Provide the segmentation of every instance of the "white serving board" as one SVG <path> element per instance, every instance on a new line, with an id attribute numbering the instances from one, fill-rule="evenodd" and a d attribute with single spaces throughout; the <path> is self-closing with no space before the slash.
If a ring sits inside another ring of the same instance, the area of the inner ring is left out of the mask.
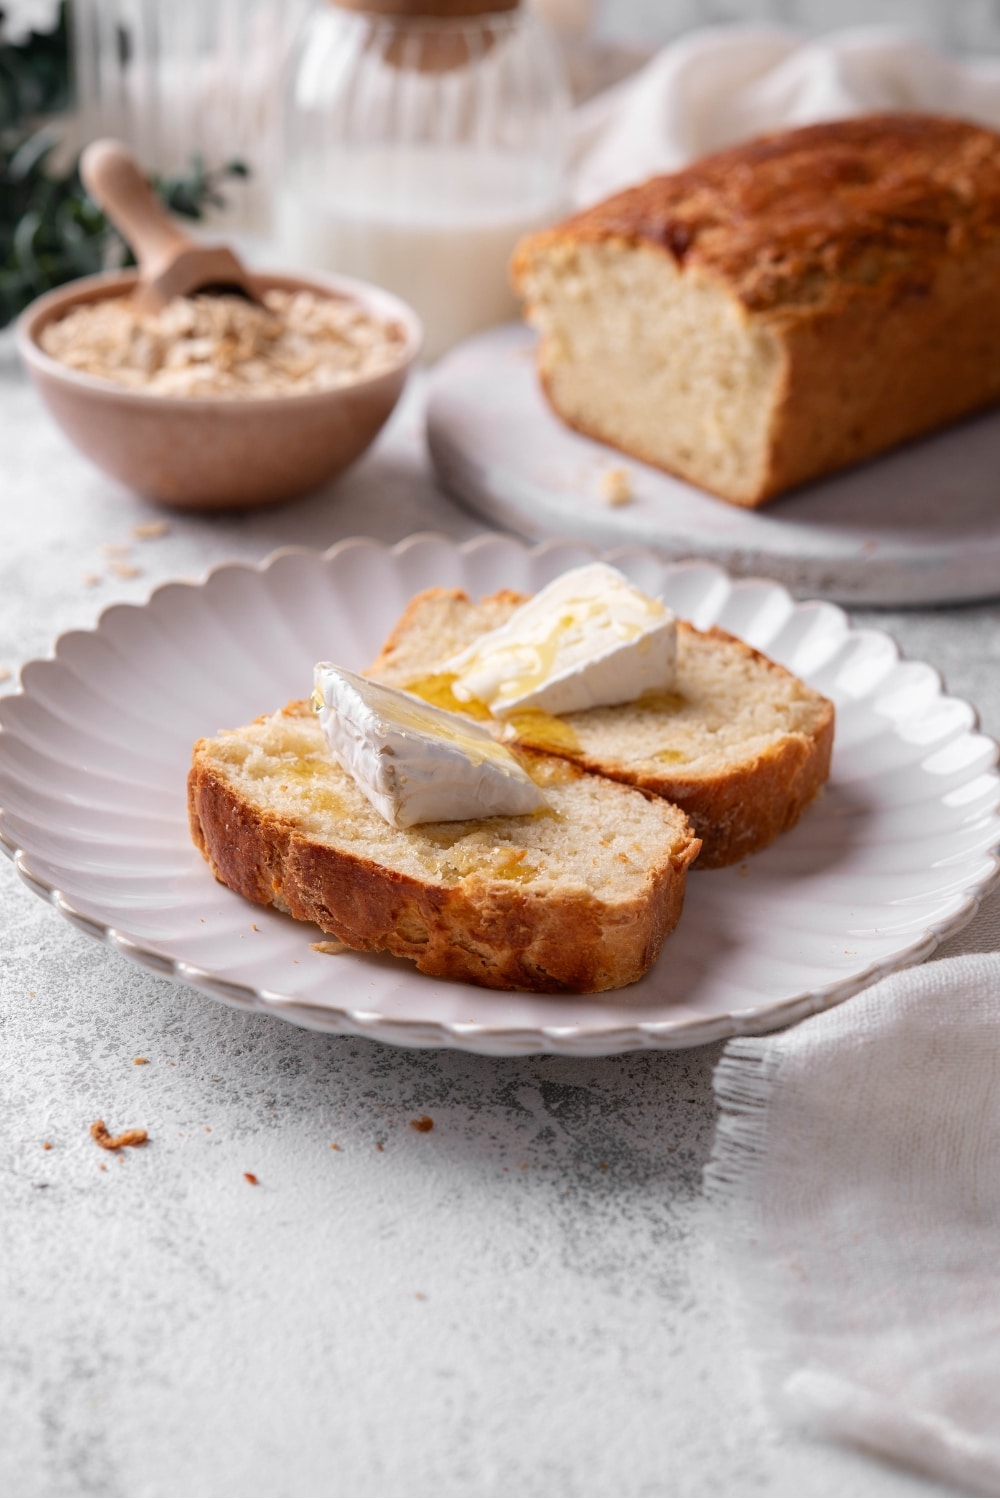
<path id="1" fill-rule="evenodd" d="M 826 480 L 806 486 L 756 512 L 732 506 L 684 482 L 571 431 L 553 415 L 539 388 L 533 362 L 533 333 L 511 324 L 471 339 L 452 352 L 431 372 L 427 439 L 440 480 L 455 497 L 488 520 L 530 538 L 571 537 L 603 548 L 641 544 L 670 559 L 706 558 L 741 576 L 763 574 L 779 580 L 797 596 L 826 597 L 846 604 L 886 606 L 958 603 L 1000 595 L 1000 412 L 989 413 Z M 624 506 L 610 506 L 601 493 L 602 475 L 618 466 L 627 469 L 635 498 Z"/>

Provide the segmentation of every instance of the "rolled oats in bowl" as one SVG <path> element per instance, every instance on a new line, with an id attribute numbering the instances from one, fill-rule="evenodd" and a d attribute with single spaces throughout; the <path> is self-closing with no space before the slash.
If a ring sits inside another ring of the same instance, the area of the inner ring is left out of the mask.
<path id="1" fill-rule="evenodd" d="M 80 303 L 42 329 L 38 340 L 44 352 L 70 368 L 136 390 L 176 397 L 262 398 L 333 390 L 376 376 L 396 366 L 406 350 L 407 336 L 401 325 L 375 315 L 347 297 L 325 296 L 311 290 L 270 289 L 264 293 L 262 307 L 235 295 L 207 294 L 175 299 L 157 315 L 141 315 L 127 296 Z"/>

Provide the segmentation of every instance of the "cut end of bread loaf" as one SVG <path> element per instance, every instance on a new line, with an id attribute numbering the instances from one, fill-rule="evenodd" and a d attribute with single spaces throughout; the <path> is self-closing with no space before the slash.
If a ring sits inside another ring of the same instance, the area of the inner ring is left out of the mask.
<path id="1" fill-rule="evenodd" d="M 566 756 L 583 769 L 627 783 L 678 805 L 689 817 L 702 844 L 699 867 L 730 865 L 767 846 L 782 832 L 793 826 L 829 777 L 835 715 L 832 703 L 779 665 L 723 630 L 700 631 L 679 621 L 676 678 L 670 690 L 632 703 L 568 714 L 556 722 L 530 713 L 511 720 L 521 745 Z M 475 604 L 460 590 L 433 589 L 415 597 L 370 669 L 370 675 L 405 688 L 433 679 L 435 668 L 482 634 L 506 622 L 522 598 L 508 590 Z"/>
<path id="2" fill-rule="evenodd" d="M 687 869 L 700 847 L 683 812 L 604 778 L 588 775 L 557 757 L 524 754 L 524 764 L 545 792 L 549 808 L 531 816 L 426 824 L 400 831 L 386 823 L 330 755 L 316 717 L 306 705 L 292 705 L 277 714 L 196 744 L 188 785 L 191 834 L 219 880 L 248 899 L 314 923 L 354 950 L 386 952 L 412 960 L 423 973 L 499 989 L 585 993 L 631 985 L 649 969 L 681 913 Z"/>
<path id="3" fill-rule="evenodd" d="M 552 239 L 524 258 L 519 284 L 529 306 L 528 316 L 541 335 L 538 356 L 540 381 L 550 403 L 562 419 L 577 430 L 745 507 L 759 505 L 769 494 L 772 433 L 788 376 L 781 346 L 767 327 L 754 326 L 743 306 L 715 278 L 685 271 L 662 251 L 617 240 L 574 243 Z"/>

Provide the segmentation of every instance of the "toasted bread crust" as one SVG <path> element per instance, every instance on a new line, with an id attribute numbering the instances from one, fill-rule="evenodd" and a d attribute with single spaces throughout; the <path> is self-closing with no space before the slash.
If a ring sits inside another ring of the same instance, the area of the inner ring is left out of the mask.
<path id="1" fill-rule="evenodd" d="M 476 875 L 452 886 L 421 881 L 304 834 L 296 825 L 247 800 L 205 760 L 208 741 L 198 741 L 188 779 L 188 804 L 192 836 L 219 881 L 255 903 L 276 906 L 299 919 L 313 922 L 354 950 L 387 952 L 413 961 L 422 973 L 503 990 L 586 993 L 622 987 L 639 980 L 657 958 L 664 938 L 680 920 L 688 867 L 701 847 L 694 837 L 664 860 L 633 900 L 606 905 L 586 891 L 548 895 Z"/>
<path id="2" fill-rule="evenodd" d="M 522 730 L 517 742 L 526 748 L 558 754 L 588 772 L 609 777 L 674 803 L 686 813 L 702 843 L 698 868 L 723 867 L 737 862 L 770 844 L 781 833 L 792 827 L 829 778 L 835 725 L 835 706 L 819 693 L 811 693 L 816 713 L 810 733 L 785 733 L 759 753 L 731 763 L 724 772 L 666 771 L 647 762 L 632 763 L 624 756 L 588 753 L 585 733 L 579 750 L 560 749 L 534 740 Z M 463 628 L 462 620 L 476 610 L 488 611 L 491 629 L 503 622 L 526 597 L 505 589 L 483 599 L 477 607 L 461 589 L 430 589 L 414 597 L 368 672 L 392 680 L 406 657 L 412 632 L 419 629 L 427 609 L 445 610 L 451 629 L 467 645 L 482 629 Z M 769 675 L 787 680 L 793 675 L 762 653 L 718 626 L 702 632 L 686 621 L 678 621 L 679 638 L 704 645 L 712 643 L 755 663 Z M 568 715 L 565 722 L 577 729 L 585 715 Z"/>
<path id="3" fill-rule="evenodd" d="M 967 121 L 928 115 L 900 113 L 867 116 L 779 131 L 707 156 L 680 171 L 646 180 L 521 241 L 511 263 L 515 288 L 521 292 L 535 253 L 561 244 L 614 240 L 651 246 L 685 267 L 697 267 L 722 281 L 747 309 L 789 322 L 810 321 L 817 311 L 837 312 L 856 299 L 867 304 L 905 299 L 925 289 L 935 270 L 995 245 L 1000 226 L 1000 134 Z"/>

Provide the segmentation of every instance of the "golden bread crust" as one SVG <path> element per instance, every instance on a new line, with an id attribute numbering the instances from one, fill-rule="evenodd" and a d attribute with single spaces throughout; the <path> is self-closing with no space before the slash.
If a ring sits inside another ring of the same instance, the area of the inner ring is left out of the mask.
<path id="1" fill-rule="evenodd" d="M 748 310 L 795 318 L 853 300 L 904 298 L 925 293 L 937 267 L 993 247 L 1000 227 L 1000 134 L 960 119 L 902 113 L 868 116 L 777 132 L 703 158 L 675 174 L 654 177 L 521 241 L 511 271 L 517 288 L 536 250 L 560 243 L 615 239 L 654 246 L 687 268 L 699 267 L 723 280 Z"/>

